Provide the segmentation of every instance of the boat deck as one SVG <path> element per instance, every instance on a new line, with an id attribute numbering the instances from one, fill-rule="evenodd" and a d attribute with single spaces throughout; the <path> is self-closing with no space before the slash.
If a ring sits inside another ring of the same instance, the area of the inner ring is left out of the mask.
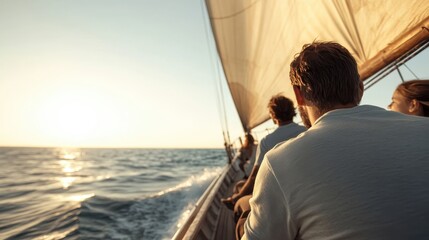
<path id="1" fill-rule="evenodd" d="M 231 240 L 235 239 L 235 223 L 234 218 L 233 211 L 227 208 L 219 199 L 224 198 L 231 196 L 233 192 L 233 189 L 235 185 L 239 180 L 243 179 L 244 174 L 240 171 L 236 173 L 232 180 L 228 187 L 222 196 L 219 196 L 216 201 L 218 200 L 221 206 L 219 210 L 218 225 L 214 239 L 215 240 Z"/>

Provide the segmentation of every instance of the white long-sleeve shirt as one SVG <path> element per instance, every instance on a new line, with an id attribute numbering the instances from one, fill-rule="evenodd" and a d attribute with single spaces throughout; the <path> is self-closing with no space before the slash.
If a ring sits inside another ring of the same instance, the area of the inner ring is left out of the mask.
<path id="1" fill-rule="evenodd" d="M 330 111 L 319 118 L 311 128 L 299 136 L 277 147 L 266 154 L 257 176 L 253 196 L 250 203 L 252 209 L 245 225 L 245 233 L 242 239 L 333 239 L 429 239 L 429 118 L 409 116 L 368 105 Z"/>

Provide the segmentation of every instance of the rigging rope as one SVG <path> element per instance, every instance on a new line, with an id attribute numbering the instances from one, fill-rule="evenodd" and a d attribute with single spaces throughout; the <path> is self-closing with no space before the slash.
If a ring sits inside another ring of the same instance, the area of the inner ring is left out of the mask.
<path id="1" fill-rule="evenodd" d="M 399 66 L 403 65 L 412 58 L 414 57 L 425 49 L 429 46 L 429 40 L 426 40 L 421 44 L 412 49 L 407 53 L 405 54 L 395 62 L 392 63 L 388 65 L 382 70 L 375 74 L 374 77 L 364 82 L 364 90 L 368 89 L 377 83 L 392 72 L 396 70 L 395 65 Z"/>
<path id="2" fill-rule="evenodd" d="M 221 124 L 224 141 L 225 147 L 229 156 L 230 152 L 231 143 L 229 133 L 228 119 L 227 118 L 225 100 L 223 92 L 223 88 L 221 78 L 221 72 L 219 64 L 218 54 L 212 54 L 212 43 L 209 32 L 209 24 L 207 20 L 209 17 L 207 10 L 207 6 L 205 6 L 205 1 L 201 0 L 201 5 L 200 3 L 204 24 L 203 22 L 207 44 L 210 57 L 211 67 L 215 77 L 213 78 L 215 82 L 216 95 L 217 99 L 217 107 Z M 214 64 L 216 66 L 216 70 L 213 69 Z M 215 60 L 212 59 L 214 55 Z M 231 158 L 231 156 L 227 157 Z"/>
<path id="3" fill-rule="evenodd" d="M 402 82 L 405 82 L 401 72 L 398 66 L 398 65 L 395 64 L 395 67 L 400 77 Z"/>
<path id="4" fill-rule="evenodd" d="M 416 78 L 414 79 L 420 79 L 408 66 L 404 63 L 403 65 L 407 68 L 410 73 Z"/>

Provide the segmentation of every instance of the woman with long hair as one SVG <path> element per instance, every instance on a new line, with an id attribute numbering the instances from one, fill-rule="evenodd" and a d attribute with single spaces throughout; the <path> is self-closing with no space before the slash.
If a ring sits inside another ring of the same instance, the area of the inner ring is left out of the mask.
<path id="1" fill-rule="evenodd" d="M 392 97 L 392 101 L 389 105 L 388 108 L 394 111 L 399 112 L 406 114 L 420 116 L 429 117 L 429 80 L 411 80 L 403 83 L 399 85 L 394 92 Z"/>

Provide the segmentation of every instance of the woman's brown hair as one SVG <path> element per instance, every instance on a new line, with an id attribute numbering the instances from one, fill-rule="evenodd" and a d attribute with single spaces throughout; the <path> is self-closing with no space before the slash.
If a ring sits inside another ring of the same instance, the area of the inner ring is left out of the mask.
<path id="1" fill-rule="evenodd" d="M 413 100 L 414 99 L 420 103 L 422 107 L 422 112 L 424 117 L 429 117 L 429 80 L 412 80 L 403 83 L 397 86 L 396 91 L 398 92 L 404 97 L 409 100 Z"/>

